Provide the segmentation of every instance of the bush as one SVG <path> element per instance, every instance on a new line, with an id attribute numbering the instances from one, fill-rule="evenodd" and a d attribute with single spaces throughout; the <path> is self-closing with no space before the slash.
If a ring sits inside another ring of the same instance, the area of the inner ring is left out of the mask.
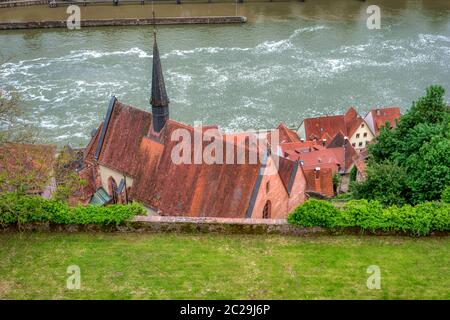
<path id="1" fill-rule="evenodd" d="M 306 227 L 311 227 L 315 226 L 324 227 L 333 227 L 335 224 L 335 219 L 339 214 L 339 210 L 337 209 L 331 204 L 325 201 L 318 200 L 314 199 L 311 199 L 306 202 L 295 209 L 293 213 L 289 215 L 288 220 L 289 223 Z"/>
<path id="2" fill-rule="evenodd" d="M 368 229 L 372 231 L 381 228 L 383 222 L 382 217 L 383 208 L 378 201 L 358 200 L 351 200 L 345 204 L 342 208 L 340 212 L 339 219 L 336 220 L 336 225 L 342 227 L 360 227 L 363 229 Z"/>
<path id="3" fill-rule="evenodd" d="M 442 193 L 441 197 L 442 201 L 446 203 L 450 203 L 450 186 L 447 186 Z"/>
<path id="4" fill-rule="evenodd" d="M 34 222 L 46 221 L 59 224 L 93 224 L 106 225 L 113 224 L 118 225 L 137 215 L 145 214 L 145 209 L 139 204 L 135 203 L 127 205 L 113 205 L 105 207 L 93 206 L 90 205 L 85 207 L 81 206 L 71 207 L 66 204 L 56 200 L 50 200 L 35 196 L 26 196 L 11 193 L 0 195 L 0 225 L 23 224 Z"/>
<path id="5" fill-rule="evenodd" d="M 363 230 L 368 230 L 373 232 L 377 230 L 388 231 L 401 231 L 416 236 L 422 236 L 427 235 L 434 231 L 439 231 L 446 232 L 450 231 L 450 204 L 442 202 L 428 202 L 422 203 L 414 207 L 410 205 L 405 205 L 400 207 L 392 206 L 385 208 L 377 201 L 371 201 L 365 200 L 352 200 L 348 202 L 340 209 L 334 208 L 330 203 L 319 200 L 310 200 L 297 208 L 288 216 L 288 223 L 309 227 L 315 226 L 328 227 L 357 227 Z"/>

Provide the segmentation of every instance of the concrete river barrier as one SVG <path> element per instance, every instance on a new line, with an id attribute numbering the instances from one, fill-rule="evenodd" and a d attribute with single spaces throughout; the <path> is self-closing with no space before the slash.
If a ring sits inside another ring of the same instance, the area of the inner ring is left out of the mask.
<path id="1" fill-rule="evenodd" d="M 215 16 L 211 17 L 205 16 L 201 17 L 178 17 L 150 18 L 136 19 L 132 18 L 116 19 L 100 19 L 80 20 L 80 27 L 116 26 L 127 26 L 158 25 L 169 25 L 192 24 L 221 24 L 244 23 L 248 20 L 243 16 Z M 54 20 L 52 21 L 38 21 L 16 22 L 6 22 L 0 23 L 0 30 L 23 29 L 50 28 L 63 28 L 67 27 L 67 20 Z"/>

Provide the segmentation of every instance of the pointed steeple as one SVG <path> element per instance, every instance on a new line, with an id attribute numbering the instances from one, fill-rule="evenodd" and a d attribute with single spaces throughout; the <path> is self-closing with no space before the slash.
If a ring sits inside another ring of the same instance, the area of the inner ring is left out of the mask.
<path id="1" fill-rule="evenodd" d="M 151 105 L 155 107 L 166 106 L 169 104 L 169 100 L 167 96 L 161 64 L 158 47 L 156 39 L 156 32 L 154 32 L 153 58 L 152 84 L 151 101 Z"/>
<path id="2" fill-rule="evenodd" d="M 158 132 L 164 127 L 165 123 L 169 116 L 169 100 L 166 91 L 162 69 L 161 64 L 158 47 L 156 39 L 156 33 L 154 30 L 153 60 L 152 80 L 151 97 L 150 104 L 152 105 L 153 123 L 153 127 L 156 132 Z"/>

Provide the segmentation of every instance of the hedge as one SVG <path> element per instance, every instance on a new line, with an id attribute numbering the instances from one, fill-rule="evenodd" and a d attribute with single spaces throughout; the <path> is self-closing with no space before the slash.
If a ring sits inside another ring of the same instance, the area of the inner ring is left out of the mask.
<path id="1" fill-rule="evenodd" d="M 414 207 L 407 205 L 399 207 L 395 206 L 384 208 L 378 201 L 358 200 L 352 200 L 346 203 L 342 208 L 338 209 L 334 207 L 326 201 L 311 199 L 298 207 L 289 215 L 288 222 L 292 224 L 306 227 L 317 226 L 329 228 L 344 228 L 355 227 L 373 232 L 377 230 L 386 231 L 399 231 L 407 233 L 411 235 L 420 236 L 427 235 L 434 231 L 439 231 L 446 232 L 450 231 L 450 204 L 442 202 L 427 202 L 419 204 Z"/>
<path id="2" fill-rule="evenodd" d="M 66 204 L 56 200 L 51 200 L 36 196 L 25 196 L 12 193 L 0 194 L 0 225 L 6 226 L 13 224 L 24 224 L 32 222 L 50 222 L 58 224 L 89 224 L 108 225 L 113 224 L 118 225 L 134 216 L 145 214 L 145 210 L 142 205 L 135 203 L 127 205 L 112 205 L 104 207 L 100 206 L 83 206 L 71 207 Z"/>

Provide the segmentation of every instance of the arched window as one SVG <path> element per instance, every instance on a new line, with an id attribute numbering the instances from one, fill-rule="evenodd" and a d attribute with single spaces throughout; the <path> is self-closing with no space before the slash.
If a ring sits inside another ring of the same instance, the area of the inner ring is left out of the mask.
<path id="1" fill-rule="evenodd" d="M 271 217 L 271 204 L 270 200 L 268 200 L 265 205 L 263 211 L 263 219 L 270 219 Z"/>
<path id="2" fill-rule="evenodd" d="M 117 203 L 118 198 L 117 189 L 117 185 L 113 177 L 109 177 L 108 180 L 108 186 L 110 194 L 112 198 L 112 202 L 115 203 Z"/>

